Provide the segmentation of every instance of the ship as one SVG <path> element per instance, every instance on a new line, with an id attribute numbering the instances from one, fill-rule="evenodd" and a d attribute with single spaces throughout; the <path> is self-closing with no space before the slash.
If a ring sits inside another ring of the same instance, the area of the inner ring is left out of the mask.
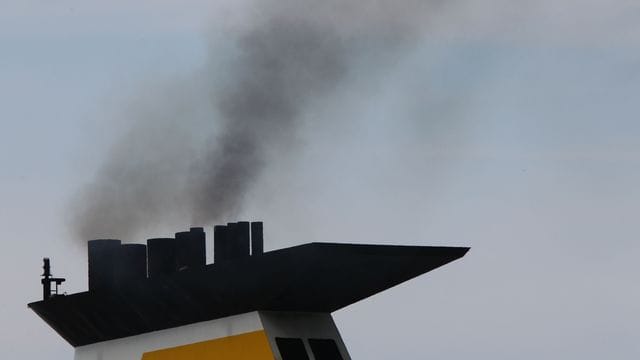
<path id="1" fill-rule="evenodd" d="M 27 304 L 33 311 L 73 347 L 75 360 L 199 360 L 206 359 L 241 360 L 351 360 L 350 355 L 331 314 L 336 311 L 461 258 L 468 252 L 469 247 L 412 246 L 315 242 L 264 252 L 263 222 L 241 221 L 213 227 L 213 263 L 207 264 L 206 233 L 200 226 L 176 233 L 174 237 L 148 239 L 146 244 L 123 243 L 115 239 L 88 240 L 88 291 L 71 294 L 60 293 L 59 287 L 66 279 L 52 277 L 50 259 L 45 258 L 42 279 L 43 299 Z"/>

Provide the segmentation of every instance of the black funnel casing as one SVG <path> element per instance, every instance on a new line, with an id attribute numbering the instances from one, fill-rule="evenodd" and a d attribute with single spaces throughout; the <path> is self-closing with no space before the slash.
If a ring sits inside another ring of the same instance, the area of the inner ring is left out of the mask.
<path id="1" fill-rule="evenodd" d="M 225 256 L 225 260 L 229 260 L 235 257 L 237 251 L 236 242 L 238 230 L 238 223 L 227 223 L 226 251 Z"/>
<path id="2" fill-rule="evenodd" d="M 214 262 L 218 262 L 246 257 L 250 257 L 252 244 L 251 235 L 252 229 L 257 235 L 256 239 L 257 243 L 253 246 L 256 250 L 253 251 L 262 254 L 262 223 L 252 223 L 245 221 L 241 221 L 236 223 L 227 223 L 227 225 L 218 225 L 214 227 Z"/>
<path id="3" fill-rule="evenodd" d="M 147 240 L 147 250 L 148 272 L 148 276 L 151 278 L 161 275 L 168 275 L 176 271 L 176 240 L 173 238 L 153 238 Z"/>
<path id="4" fill-rule="evenodd" d="M 88 273 L 89 291 L 96 292 L 110 291 L 116 287 L 117 283 L 115 275 L 114 266 L 115 261 L 118 256 L 121 245 L 121 241 L 112 239 L 98 239 L 88 241 Z"/>
<path id="5" fill-rule="evenodd" d="M 117 287 L 128 287 L 132 286 L 147 278 L 147 249 L 145 244 L 122 244 L 120 247 L 114 260 L 114 274 Z"/>
<path id="6" fill-rule="evenodd" d="M 250 222 L 242 221 L 237 223 L 234 244 L 234 249 L 233 258 L 237 258 L 246 257 L 250 256 Z"/>
<path id="7" fill-rule="evenodd" d="M 228 242 L 229 234 L 228 227 L 224 225 L 215 225 L 214 228 L 214 263 L 218 263 L 221 261 L 228 259 L 228 255 L 229 241 Z"/>
<path id="8" fill-rule="evenodd" d="M 252 256 L 261 255 L 264 253 L 263 227 L 263 222 L 251 222 L 251 252 Z"/>
<path id="9" fill-rule="evenodd" d="M 189 231 L 179 232 L 175 234 L 176 244 L 176 267 L 178 271 L 187 269 L 200 268 L 204 267 L 206 263 L 206 248 L 205 233 L 202 227 L 192 227 Z"/>

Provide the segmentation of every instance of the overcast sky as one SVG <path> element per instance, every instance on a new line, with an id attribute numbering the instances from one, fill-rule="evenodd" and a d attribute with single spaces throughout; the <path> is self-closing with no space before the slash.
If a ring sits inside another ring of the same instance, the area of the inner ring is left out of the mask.
<path id="1" fill-rule="evenodd" d="M 86 257 L 84 245 L 75 238 L 74 216 L 82 190 L 94 183 L 115 148 L 132 145 L 131 129 L 141 125 L 152 138 L 170 139 L 183 133 L 216 133 L 221 121 L 204 110 L 211 105 L 206 81 L 224 81 L 238 35 L 281 12 L 324 22 L 351 38 L 347 74 L 330 90 L 304 105 L 294 130 L 267 150 L 267 165 L 247 190 L 241 205 L 229 220 L 264 219 L 267 250 L 314 241 L 472 246 L 465 258 L 333 314 L 353 359 L 637 359 L 640 355 L 640 249 L 638 217 L 640 210 L 640 5 L 635 1 L 470 1 L 432 2 L 402 0 L 390 5 L 370 0 L 330 1 L 309 9 L 295 1 L 245 1 L 124 2 L 0 0 L 0 224 L 2 243 L 0 270 L 4 279 L 0 323 L 0 353 L 7 359 L 72 359 L 73 349 L 25 306 L 41 297 L 41 257 L 51 256 L 54 275 L 68 278 L 63 289 L 70 293 L 86 290 Z M 138 242 L 188 228 L 191 218 L 174 211 L 149 220 L 125 241 Z M 409 34 L 397 48 L 377 39 L 388 35 L 387 28 Z M 166 128 L 167 118 L 184 117 L 177 127 Z M 156 164 L 132 153 L 142 168 Z M 134 150 L 147 145 L 148 139 L 135 143 Z M 214 75 L 202 81 L 202 73 Z"/>

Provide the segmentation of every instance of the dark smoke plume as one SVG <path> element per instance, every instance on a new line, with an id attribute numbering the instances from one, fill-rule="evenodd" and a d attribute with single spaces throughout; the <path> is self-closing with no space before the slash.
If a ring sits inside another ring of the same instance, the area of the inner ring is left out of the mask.
<path id="1" fill-rule="evenodd" d="M 405 0 L 386 4 L 375 1 L 318 2 L 304 1 L 293 2 L 279 1 L 266 2 L 262 16 L 246 27 L 233 33 L 237 51 L 224 68 L 205 69 L 194 77 L 196 86 L 187 81 L 177 82 L 171 90 L 155 99 L 151 95 L 151 111 L 142 111 L 131 114 L 131 129 L 116 145 L 95 178 L 80 194 L 72 205 L 75 215 L 73 226 L 80 239 L 110 236 L 129 238 L 142 230 L 158 224 L 174 222 L 208 225 L 229 219 L 241 208 L 246 193 L 259 178 L 269 161 L 267 154 L 295 134 L 297 125 L 309 102 L 326 96 L 339 87 L 347 75 L 352 56 L 367 43 L 373 43 L 384 52 L 395 51 L 399 39 L 405 39 L 424 19 L 422 13 L 425 9 L 422 1 Z M 225 76 L 208 74 L 223 71 Z"/>
<path id="2" fill-rule="evenodd" d="M 198 167 L 200 171 L 195 178 L 196 183 L 193 189 L 195 221 L 202 222 L 219 219 L 228 212 L 236 209 L 248 187 L 259 175 L 265 164 L 265 147 L 290 135 L 295 128 L 295 123 L 307 101 L 314 96 L 322 96 L 325 91 L 334 87 L 346 70 L 345 48 L 340 38 L 329 29 L 293 21 L 274 20 L 258 32 L 252 33 L 242 38 L 239 45 L 241 53 L 234 71 L 237 75 L 234 82 L 215 95 L 214 99 L 224 123 L 222 136 L 212 143 L 210 149 Z"/>

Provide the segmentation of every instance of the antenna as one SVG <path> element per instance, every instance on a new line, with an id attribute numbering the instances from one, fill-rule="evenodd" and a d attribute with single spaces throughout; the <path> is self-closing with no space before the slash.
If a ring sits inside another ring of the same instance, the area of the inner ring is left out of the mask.
<path id="1" fill-rule="evenodd" d="M 50 266 L 50 258 L 43 258 L 43 269 L 44 271 L 42 275 L 43 279 L 42 278 L 41 282 L 43 286 L 43 300 L 47 300 L 54 296 L 59 295 L 58 290 L 58 286 L 67 279 L 61 278 L 54 278 L 51 273 Z M 52 290 L 52 283 L 55 284 L 55 289 Z"/>

